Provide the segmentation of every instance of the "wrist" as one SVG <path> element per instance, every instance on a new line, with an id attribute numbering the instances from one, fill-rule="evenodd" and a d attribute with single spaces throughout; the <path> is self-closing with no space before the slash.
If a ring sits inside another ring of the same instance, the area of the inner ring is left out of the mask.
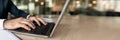
<path id="1" fill-rule="evenodd" d="M 3 28 L 6 29 L 6 24 L 7 26 L 6 21 L 8 20 L 4 20 L 3 24 Z"/>
<path id="2" fill-rule="evenodd" d="M 6 28 L 7 26 L 7 21 L 9 20 L 4 20 L 3 24 L 3 28 L 6 29 L 8 28 Z"/>

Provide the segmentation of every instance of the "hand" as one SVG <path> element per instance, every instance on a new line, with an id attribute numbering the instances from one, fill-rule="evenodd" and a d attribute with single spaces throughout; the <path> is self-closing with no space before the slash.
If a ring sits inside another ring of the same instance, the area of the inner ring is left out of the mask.
<path id="1" fill-rule="evenodd" d="M 34 20 L 40 27 L 40 23 L 45 24 L 43 25 L 47 25 L 45 21 L 44 21 L 38 17 L 34 16 L 31 16 L 27 19 L 33 22 Z"/>
<path id="2" fill-rule="evenodd" d="M 31 21 L 21 17 L 20 18 L 9 20 L 5 20 L 4 23 L 4 28 L 7 29 L 12 29 L 23 28 L 30 31 L 32 29 L 30 28 L 35 29 L 35 27 L 33 23 Z"/>

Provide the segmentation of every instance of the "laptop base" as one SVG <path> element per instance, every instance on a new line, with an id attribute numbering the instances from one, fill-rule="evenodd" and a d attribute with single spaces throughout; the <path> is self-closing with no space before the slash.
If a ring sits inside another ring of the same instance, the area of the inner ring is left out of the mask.
<path id="1" fill-rule="evenodd" d="M 45 27 L 44 25 L 38 26 L 35 22 L 35 25 L 37 25 L 36 29 L 29 31 L 26 30 L 22 28 L 17 28 L 19 29 L 12 30 L 12 32 L 23 34 L 25 34 L 37 36 L 40 35 L 38 36 L 49 37 L 54 27 L 55 23 L 48 23 Z"/>

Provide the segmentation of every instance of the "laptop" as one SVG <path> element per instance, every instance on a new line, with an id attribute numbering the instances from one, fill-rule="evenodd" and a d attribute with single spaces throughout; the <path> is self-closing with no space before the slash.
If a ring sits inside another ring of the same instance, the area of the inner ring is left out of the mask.
<path id="1" fill-rule="evenodd" d="M 47 22 L 47 25 L 46 26 L 42 24 L 40 25 L 42 26 L 38 26 L 37 23 L 33 22 L 35 24 L 36 28 L 36 29 L 29 31 L 26 30 L 22 28 L 19 28 L 14 30 L 10 30 L 11 32 L 25 35 L 34 36 L 39 37 L 43 37 L 47 38 L 52 37 L 53 34 L 56 28 L 60 23 L 63 16 L 70 2 L 70 0 L 66 0 L 66 1 L 61 12 L 59 17 L 58 18 L 56 23 L 52 22 Z M 48 20 L 49 20 L 49 19 L 48 18 Z"/>

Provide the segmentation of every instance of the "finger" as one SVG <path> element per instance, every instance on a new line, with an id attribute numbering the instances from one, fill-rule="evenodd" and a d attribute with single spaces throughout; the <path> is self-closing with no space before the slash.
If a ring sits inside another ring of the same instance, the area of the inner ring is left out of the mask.
<path id="1" fill-rule="evenodd" d="M 35 29 L 35 27 L 33 23 L 28 21 L 26 21 L 26 25 L 27 25 L 33 29 Z"/>
<path id="2" fill-rule="evenodd" d="M 37 18 L 42 24 L 47 25 L 47 23 L 41 19 L 39 18 Z"/>
<path id="3" fill-rule="evenodd" d="M 34 27 L 35 30 L 36 26 L 32 23 L 34 22 L 30 22 Z"/>
<path id="4" fill-rule="evenodd" d="M 25 29 L 29 31 L 31 30 L 29 27 L 22 23 L 21 22 L 21 26 L 20 27 Z"/>
<path id="5" fill-rule="evenodd" d="M 33 21 L 29 20 L 27 21 L 33 25 L 34 28 L 35 26 L 35 24 L 34 26 Z"/>
<path id="6" fill-rule="evenodd" d="M 33 29 L 35 29 L 35 27 L 33 23 L 27 20 L 20 22 L 23 23 L 27 25 Z"/>
<path id="7" fill-rule="evenodd" d="M 31 28 L 35 29 L 36 28 L 32 21 L 29 21 L 29 23 L 30 23 L 34 26 Z"/>
<path id="8" fill-rule="evenodd" d="M 34 19 L 34 20 L 40 27 L 40 23 L 38 19 Z"/>

